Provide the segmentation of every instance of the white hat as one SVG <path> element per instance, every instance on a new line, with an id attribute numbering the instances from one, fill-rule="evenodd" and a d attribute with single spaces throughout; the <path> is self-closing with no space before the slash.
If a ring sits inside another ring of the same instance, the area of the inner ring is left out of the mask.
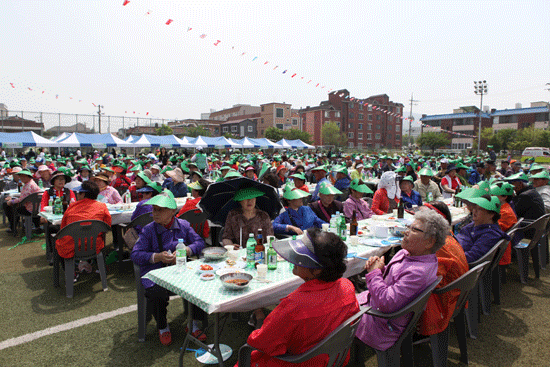
<path id="1" fill-rule="evenodd" d="M 356 168 L 362 168 L 365 166 L 361 163 L 360 163 L 356 165 Z"/>
<path id="2" fill-rule="evenodd" d="M 442 158 L 444 159 L 441 159 L 440 163 L 449 163 L 448 159 L 446 158 Z"/>

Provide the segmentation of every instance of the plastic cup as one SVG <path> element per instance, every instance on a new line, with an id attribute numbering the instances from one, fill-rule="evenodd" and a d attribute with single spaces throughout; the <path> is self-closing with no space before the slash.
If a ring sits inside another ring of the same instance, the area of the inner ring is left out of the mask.
<path id="1" fill-rule="evenodd" d="M 327 223 L 323 223 L 322 226 L 322 230 L 324 231 L 328 231 L 329 229 L 329 224 Z"/>
<path id="2" fill-rule="evenodd" d="M 351 246 L 357 246 L 359 244 L 359 240 L 358 236 L 354 235 L 353 235 L 351 236 L 350 237 L 350 242 Z"/>
<path id="3" fill-rule="evenodd" d="M 234 249 L 234 246 L 232 245 L 228 245 L 224 246 L 225 248 L 228 252 L 228 253 Z"/>
<path id="4" fill-rule="evenodd" d="M 235 250 L 231 249 L 233 250 L 229 250 L 229 259 L 234 261 L 238 261 L 239 257 L 239 250 Z"/>
<path id="5" fill-rule="evenodd" d="M 264 280 L 265 278 L 266 280 L 267 272 L 267 265 L 265 264 L 258 264 L 257 267 L 257 271 L 258 279 Z"/>

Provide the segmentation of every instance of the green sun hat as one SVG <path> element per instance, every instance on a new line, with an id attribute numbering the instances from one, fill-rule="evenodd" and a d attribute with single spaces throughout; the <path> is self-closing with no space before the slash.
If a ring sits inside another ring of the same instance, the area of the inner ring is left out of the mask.
<path id="1" fill-rule="evenodd" d="M 545 167 L 539 164 L 535 163 L 536 164 L 533 164 L 529 170 L 529 172 L 537 170 L 544 170 L 545 168 Z"/>
<path id="2" fill-rule="evenodd" d="M 320 165 L 322 166 L 318 166 L 311 169 L 311 171 L 321 170 L 325 172 L 325 173 L 328 172 L 328 168 L 324 165 Z"/>
<path id="3" fill-rule="evenodd" d="M 16 173 L 18 175 L 24 175 L 28 176 L 32 178 L 33 176 L 33 174 L 27 169 L 23 169 L 25 170 L 22 170 Z"/>
<path id="4" fill-rule="evenodd" d="M 230 170 L 224 177 L 224 179 L 233 178 L 238 178 L 243 177 L 240 173 L 234 170 Z"/>
<path id="5" fill-rule="evenodd" d="M 174 168 L 170 166 L 165 166 L 167 167 L 164 167 L 160 173 L 163 174 L 169 171 L 175 170 L 174 169 Z"/>
<path id="6" fill-rule="evenodd" d="M 136 165 L 129 170 L 132 172 L 141 171 L 142 169 L 142 168 L 141 164 L 137 163 L 138 164 L 134 164 Z"/>
<path id="7" fill-rule="evenodd" d="M 510 183 L 506 182 L 498 182 L 490 187 L 490 191 L 491 195 L 500 196 L 513 196 L 514 192 L 514 188 Z"/>
<path id="8" fill-rule="evenodd" d="M 260 171 L 260 173 L 258 177 L 263 177 L 267 171 L 271 168 L 271 167 L 272 166 L 265 162 L 263 162 L 262 167 Z"/>
<path id="9" fill-rule="evenodd" d="M 362 193 L 366 194 L 373 193 L 373 191 L 365 184 L 359 184 L 359 179 L 355 179 L 353 180 L 352 180 L 349 186 L 349 188 Z"/>
<path id="10" fill-rule="evenodd" d="M 501 204 L 500 203 L 499 199 L 495 196 L 489 196 L 485 195 L 483 196 L 469 199 L 469 203 L 475 204 L 489 211 L 494 211 L 492 212 L 500 213 Z"/>
<path id="11" fill-rule="evenodd" d="M 59 166 L 58 171 L 63 173 L 71 178 L 75 176 L 75 173 L 73 171 L 66 167 L 60 167 Z"/>
<path id="12" fill-rule="evenodd" d="M 529 182 L 529 176 L 526 174 L 522 172 L 519 172 L 515 174 L 508 177 L 504 178 L 504 180 L 510 182 L 514 181 L 518 181 Z"/>
<path id="13" fill-rule="evenodd" d="M 221 171 L 226 170 L 231 170 L 232 168 L 230 166 L 224 165 L 218 169 Z"/>
<path id="14" fill-rule="evenodd" d="M 194 171 L 190 174 L 192 175 L 195 174 L 199 176 L 201 178 L 203 178 L 203 174 L 199 171 Z"/>
<path id="15" fill-rule="evenodd" d="M 61 157 L 62 158 L 58 158 L 57 157 L 56 162 L 61 163 L 65 164 L 64 163 L 66 162 L 65 158 Z"/>
<path id="16" fill-rule="evenodd" d="M 293 178 L 297 178 L 301 180 L 306 181 L 306 177 L 305 176 L 302 172 L 297 172 L 299 173 L 295 173 L 289 176 L 289 177 Z"/>
<path id="17" fill-rule="evenodd" d="M 412 183 L 414 183 L 414 181 L 413 177 L 409 175 L 409 176 L 404 177 L 401 181 L 408 181 Z"/>
<path id="18" fill-rule="evenodd" d="M 127 170 L 127 164 L 122 161 L 118 161 L 112 165 L 115 167 L 116 166 L 120 167 L 124 170 Z"/>
<path id="19" fill-rule="evenodd" d="M 202 190 L 204 189 L 200 184 L 198 181 L 194 181 L 196 182 L 193 182 L 186 186 L 188 187 L 188 188 L 196 190 Z"/>
<path id="20" fill-rule="evenodd" d="M 264 195 L 264 192 L 256 188 L 252 187 L 248 188 L 244 188 L 237 191 L 234 196 L 233 200 L 239 202 L 248 199 L 259 197 Z"/>
<path id="21" fill-rule="evenodd" d="M 293 188 L 292 190 L 285 191 L 283 198 L 290 200 L 301 199 L 306 197 L 310 195 L 310 194 L 304 191 L 297 188 Z"/>
<path id="22" fill-rule="evenodd" d="M 177 209 L 177 205 L 176 201 L 172 192 L 166 189 L 160 193 L 147 201 L 144 205 L 155 205 L 161 207 L 172 209 Z"/>
<path id="23" fill-rule="evenodd" d="M 76 163 L 85 165 L 87 164 L 87 160 L 84 158 L 81 159 L 77 161 L 76 162 Z"/>
<path id="24" fill-rule="evenodd" d="M 91 168 L 87 165 L 83 165 L 82 167 L 81 165 L 80 171 L 85 170 L 87 170 L 91 172 Z"/>
<path id="25" fill-rule="evenodd" d="M 422 168 L 419 172 L 418 174 L 421 176 L 426 176 L 433 177 L 434 175 L 433 171 L 429 168 Z"/>
<path id="26" fill-rule="evenodd" d="M 401 166 L 394 171 L 395 173 L 406 172 L 406 168 L 403 164 L 403 166 Z"/>
<path id="27" fill-rule="evenodd" d="M 100 170 L 108 171 L 112 173 L 115 173 L 113 169 L 109 167 L 100 167 Z"/>
<path id="28" fill-rule="evenodd" d="M 346 175 L 348 175 L 348 171 L 347 167 L 343 166 L 334 166 L 332 169 L 332 171 L 338 173 L 342 173 Z"/>
<path id="29" fill-rule="evenodd" d="M 456 166 L 456 168 L 457 170 L 462 169 L 466 169 L 470 168 L 466 166 L 461 162 L 459 162 Z"/>
<path id="30" fill-rule="evenodd" d="M 147 185 L 151 183 L 152 181 L 144 174 L 146 173 L 140 172 L 137 175 L 137 177 L 141 178 L 145 183 Z"/>
<path id="31" fill-rule="evenodd" d="M 543 171 L 536 174 L 531 175 L 530 178 L 533 179 L 546 179 L 550 180 L 550 175 L 547 170 L 543 170 Z"/>
<path id="32" fill-rule="evenodd" d="M 322 182 L 319 191 L 320 194 L 329 195 L 340 195 L 343 193 L 338 189 L 334 187 L 334 186 L 327 182 Z"/>

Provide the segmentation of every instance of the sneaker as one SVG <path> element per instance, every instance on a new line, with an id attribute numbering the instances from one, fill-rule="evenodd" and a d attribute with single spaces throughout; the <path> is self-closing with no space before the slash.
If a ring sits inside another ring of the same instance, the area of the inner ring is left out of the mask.
<path id="1" fill-rule="evenodd" d="M 256 317 L 254 312 L 252 312 L 252 313 L 247 323 L 248 323 L 249 326 L 254 327 L 255 327 L 256 323 Z"/>
<path id="2" fill-rule="evenodd" d="M 207 337 L 202 330 L 197 330 L 191 334 L 192 336 L 196 338 L 200 341 L 206 341 L 207 339 Z"/>
<path id="3" fill-rule="evenodd" d="M 75 271 L 74 276 L 74 282 L 75 284 L 78 280 L 80 275 L 79 273 Z"/>
<path id="4" fill-rule="evenodd" d="M 159 337 L 161 344 L 165 345 L 166 346 L 170 345 L 172 342 L 171 333 L 172 332 L 168 331 L 162 333 L 161 334 L 159 330 Z"/>

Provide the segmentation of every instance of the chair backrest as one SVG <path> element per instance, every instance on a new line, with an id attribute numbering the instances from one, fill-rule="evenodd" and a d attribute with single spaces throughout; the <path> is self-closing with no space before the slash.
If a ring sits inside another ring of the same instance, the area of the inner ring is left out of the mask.
<path id="1" fill-rule="evenodd" d="M 134 227 L 139 226 L 143 227 L 152 222 L 153 220 L 151 213 L 145 213 L 141 215 L 140 215 L 130 222 L 127 226 L 128 229 Z"/>
<path id="2" fill-rule="evenodd" d="M 37 216 L 39 212 L 41 202 L 42 198 L 42 193 L 37 192 L 29 195 L 26 197 L 19 203 L 21 207 L 28 203 L 32 203 L 32 216 Z"/>
<path id="3" fill-rule="evenodd" d="M 489 271 L 493 271 L 500 262 L 501 259 L 506 251 L 507 248 L 511 240 L 501 239 L 494 247 L 498 247 L 497 252 L 496 252 L 492 261 L 489 267 Z M 511 229 L 506 232 L 510 237 L 512 239 L 515 233 L 518 229 L 517 222 Z"/>
<path id="4" fill-rule="evenodd" d="M 455 307 L 453 315 L 451 319 L 458 315 L 468 298 L 469 293 L 475 286 L 478 280 L 485 269 L 489 267 L 490 263 L 489 261 L 484 261 L 486 262 L 481 263 L 474 267 L 452 282 L 445 286 L 434 290 L 433 293 L 436 294 L 440 294 L 448 292 L 456 289 L 460 291 Z"/>
<path id="5" fill-rule="evenodd" d="M 550 219 L 550 213 L 546 214 L 535 221 L 531 223 L 525 227 L 518 227 L 518 233 L 525 233 L 529 232 L 533 233 L 529 243 L 528 248 L 530 250 L 536 246 L 539 242 L 542 237 L 546 232 L 547 225 Z M 526 222 L 526 220 L 523 221 Z"/>
<path id="6" fill-rule="evenodd" d="M 368 307 L 362 307 L 358 312 L 345 321 L 337 328 L 313 347 L 307 351 L 299 355 L 289 355 L 275 356 L 274 358 L 290 363 L 302 363 L 320 355 L 329 355 L 329 360 L 326 366 L 338 367 L 342 366 L 346 358 L 356 333 L 361 318 L 368 309 Z M 250 354 L 243 353 L 239 352 L 239 366 L 250 366 Z"/>
<path id="7" fill-rule="evenodd" d="M 107 223 L 97 220 L 83 220 L 81 221 L 73 222 L 60 230 L 55 237 L 58 239 L 68 236 L 73 238 L 75 249 L 75 258 L 83 258 L 92 256 L 96 254 L 96 243 L 97 237 L 104 233 L 108 232 L 111 228 Z"/>
<path id="8" fill-rule="evenodd" d="M 203 236 L 204 228 L 207 222 L 207 214 L 199 209 L 192 209 L 185 212 L 181 214 L 178 218 L 186 220 L 190 223 L 191 226 L 198 235 L 202 237 Z"/>
<path id="9" fill-rule="evenodd" d="M 403 341 L 416 327 L 419 319 L 423 313 L 426 306 L 427 302 L 433 291 L 443 278 L 440 275 L 433 283 L 426 288 L 423 292 L 407 305 L 400 310 L 390 314 L 385 314 L 373 309 L 368 310 L 367 314 L 386 319 L 396 319 L 408 315 L 412 315 L 404 331 L 394 345 L 400 345 Z"/>

